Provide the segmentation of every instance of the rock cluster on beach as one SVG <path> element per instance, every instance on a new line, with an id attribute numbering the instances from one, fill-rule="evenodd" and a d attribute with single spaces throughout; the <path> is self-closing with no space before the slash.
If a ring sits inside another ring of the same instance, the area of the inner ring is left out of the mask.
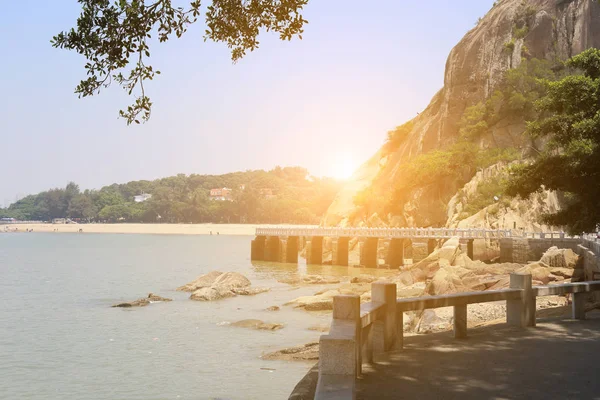
<path id="1" fill-rule="evenodd" d="M 460 250 L 459 240 L 455 238 L 449 240 L 440 248 L 418 263 L 403 268 L 398 274 L 384 278 L 362 275 L 333 288 L 328 288 L 317 292 L 313 295 L 299 297 L 285 304 L 308 311 L 332 311 L 334 296 L 351 294 L 360 296 L 363 303 L 371 300 L 371 283 L 379 280 L 397 283 L 397 298 L 442 295 L 463 292 L 505 289 L 509 287 L 510 273 L 530 273 L 533 277 L 533 285 L 540 285 L 577 281 L 582 274 L 581 267 L 577 265 L 578 257 L 571 249 L 550 248 L 540 260 L 526 265 L 511 263 L 488 264 L 472 260 Z M 452 326 L 453 311 L 450 307 L 418 312 L 406 313 L 405 330 L 422 333 L 448 329 Z M 469 305 L 469 324 L 476 325 L 488 321 L 504 318 L 506 310 L 505 302 L 496 302 Z M 568 300 L 564 297 L 551 296 L 539 299 L 538 304 L 539 309 L 566 305 Z"/>
<path id="2" fill-rule="evenodd" d="M 224 273 L 219 271 L 212 271 L 199 277 L 193 281 L 187 284 L 182 286 L 177 289 L 179 291 L 191 292 L 190 299 L 200 301 L 213 301 L 233 297 L 240 295 L 247 296 L 266 292 L 270 290 L 269 288 L 251 288 L 251 282 L 244 276 L 236 272 L 228 272 Z"/>
<path id="3" fill-rule="evenodd" d="M 169 298 L 164 298 L 160 296 L 154 295 L 153 293 L 149 293 L 147 297 L 138 299 L 134 301 L 128 302 L 119 303 L 112 306 L 113 307 L 127 308 L 134 307 L 143 307 L 155 302 L 169 302 L 173 300 Z"/>

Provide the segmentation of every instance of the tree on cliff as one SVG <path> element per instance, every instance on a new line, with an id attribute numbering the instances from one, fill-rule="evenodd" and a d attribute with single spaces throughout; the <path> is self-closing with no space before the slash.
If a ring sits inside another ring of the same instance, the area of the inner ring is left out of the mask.
<path id="1" fill-rule="evenodd" d="M 527 132 L 534 138 L 548 142 L 541 153 L 532 163 L 515 168 L 507 190 L 509 194 L 525 197 L 544 188 L 564 192 L 566 205 L 561 211 L 543 216 L 545 221 L 551 225 L 564 226 L 572 233 L 593 232 L 600 221 L 600 49 L 590 49 L 568 60 L 567 65 L 575 73 L 555 82 L 546 82 L 548 92 L 537 104 L 542 117 L 528 124 Z"/>
<path id="2" fill-rule="evenodd" d="M 145 62 L 150 56 L 151 35 L 156 32 L 159 42 L 165 42 L 174 37 L 181 37 L 189 26 L 197 22 L 200 14 L 201 0 L 193 0 L 185 7 L 175 7 L 170 0 L 78 0 L 82 8 L 76 27 L 67 32 L 61 32 L 50 41 L 54 47 L 76 51 L 87 59 L 85 67 L 87 77 L 76 87 L 75 92 L 81 97 L 91 96 L 110 86 L 113 81 L 130 94 L 137 93 L 135 102 L 126 109 L 119 112 L 129 123 L 149 120 L 152 104 L 144 89 L 144 80 L 151 80 L 160 72 Z M 300 13 L 309 0 L 213 0 L 206 10 L 206 28 L 203 40 L 225 42 L 232 52 L 232 59 L 235 63 L 248 52 L 259 47 L 258 37 L 260 30 L 275 31 L 283 41 L 296 36 L 300 38 L 306 21 Z"/>

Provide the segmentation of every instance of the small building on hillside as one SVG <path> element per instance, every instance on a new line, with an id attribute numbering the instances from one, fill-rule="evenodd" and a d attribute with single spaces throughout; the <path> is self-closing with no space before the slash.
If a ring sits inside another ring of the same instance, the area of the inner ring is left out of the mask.
<path id="1" fill-rule="evenodd" d="M 233 201 L 232 196 L 232 189 L 226 188 L 216 188 L 210 190 L 210 198 L 211 200 L 220 201 Z"/>
<path id="2" fill-rule="evenodd" d="M 260 189 L 260 194 L 266 199 L 271 199 L 276 197 L 277 196 L 273 194 L 273 190 L 270 188 L 262 188 L 264 189 Z"/>
<path id="3" fill-rule="evenodd" d="M 152 195 L 150 194 L 143 193 L 143 194 L 135 196 L 134 195 L 134 200 L 136 203 L 140 203 L 146 201 L 152 197 Z"/>

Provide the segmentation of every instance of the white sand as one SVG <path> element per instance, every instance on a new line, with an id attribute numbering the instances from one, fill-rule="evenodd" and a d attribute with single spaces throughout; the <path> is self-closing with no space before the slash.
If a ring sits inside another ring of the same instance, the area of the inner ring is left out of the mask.
<path id="1" fill-rule="evenodd" d="M 255 235 L 255 228 L 266 225 L 226 224 L 52 224 L 35 223 L 31 224 L 18 224 L 0 225 L 0 233 L 6 230 L 11 231 L 23 232 L 33 229 L 33 232 L 68 233 L 77 233 L 81 229 L 86 233 L 109 233 L 132 234 L 170 234 L 203 235 L 215 234 L 226 235 Z"/>

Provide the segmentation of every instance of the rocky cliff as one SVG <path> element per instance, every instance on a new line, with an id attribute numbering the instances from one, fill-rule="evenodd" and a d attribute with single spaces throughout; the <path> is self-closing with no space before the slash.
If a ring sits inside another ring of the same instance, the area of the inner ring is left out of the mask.
<path id="1" fill-rule="evenodd" d="M 456 141 L 459 135 L 459 123 L 466 108 L 489 97 L 502 80 L 507 70 L 518 67 L 524 57 L 551 60 L 564 60 L 590 47 L 600 47 L 600 4 L 595 0 L 500 0 L 458 44 L 451 52 L 447 61 L 443 88 L 436 94 L 427 108 L 412 121 L 412 127 L 406 139 L 396 150 L 389 154 L 378 152 L 355 173 L 355 179 L 342 190 L 330 207 L 324 221 L 325 225 L 348 224 L 354 208 L 353 198 L 360 191 L 368 187 L 387 188 L 405 178 L 401 166 L 418 155 L 437 149 L 445 149 Z M 443 226 L 448 220 L 448 202 L 462 185 L 449 184 L 442 190 L 418 190 L 411 194 L 412 202 L 396 220 L 402 225 Z M 524 121 L 501 121 L 490 127 L 479 144 L 483 146 L 514 147 L 524 149 L 527 145 L 523 140 Z"/>

